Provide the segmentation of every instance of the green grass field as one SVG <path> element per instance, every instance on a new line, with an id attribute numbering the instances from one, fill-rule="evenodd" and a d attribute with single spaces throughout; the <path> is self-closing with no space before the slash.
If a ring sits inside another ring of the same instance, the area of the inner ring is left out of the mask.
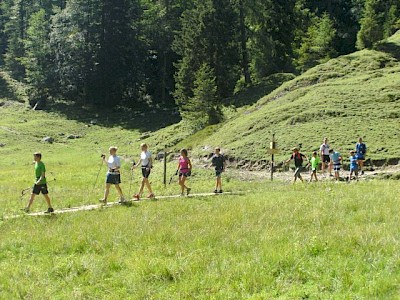
<path id="1" fill-rule="evenodd" d="M 252 192 L 244 196 L 230 196 L 147 202 L 141 202 L 131 207 L 117 207 L 104 210 L 46 217 L 33 217 L 4 221 L 1 225 L 0 260 L 0 299 L 260 299 L 397 299 L 400 295 L 400 275 L 398 199 L 394 196 L 400 192 L 400 187 L 397 182 L 376 181 L 357 184 L 322 184 L 290 186 L 279 183 L 251 183 Z"/>
<path id="2" fill-rule="evenodd" d="M 171 150 L 190 145 L 193 157 L 203 153 L 202 147 L 220 145 L 236 158 L 263 159 L 272 132 L 276 132 L 283 159 L 291 146 L 301 142 L 307 152 L 317 147 L 324 135 L 329 136 L 334 147 L 344 150 L 351 148 L 359 134 L 364 135 L 374 158 L 400 157 L 399 134 L 400 64 L 390 51 L 397 48 L 399 34 L 381 45 L 380 51 L 364 51 L 336 59 L 315 68 L 287 83 L 252 105 L 251 92 L 237 96 L 238 107 L 226 106 L 228 119 L 224 123 L 193 134 L 169 114 L 145 116 L 127 111 L 98 112 L 58 102 L 45 111 L 31 111 L 25 104 L 26 97 L 23 85 L 13 81 L 4 73 L 0 73 L 0 244 L 0 299 L 400 299 L 400 225 L 398 213 L 400 186 L 397 180 L 370 180 L 352 184 L 327 182 L 291 185 L 281 181 L 245 180 L 232 170 L 224 174 L 224 191 L 245 191 L 244 195 L 230 195 L 150 201 L 92 211 L 42 217 L 25 216 L 15 219 L 1 218 L 18 214 L 27 201 L 28 195 L 20 199 L 21 190 L 30 186 L 33 180 L 32 152 L 41 150 L 47 169 L 50 193 L 55 209 L 96 203 L 102 195 L 106 168 L 102 168 L 96 186 L 95 181 L 100 168 L 100 153 L 106 153 L 109 145 L 116 145 L 123 160 L 123 192 L 128 195 L 131 161 L 138 158 L 140 142 L 148 141 L 155 153 L 166 145 Z M 189 183 L 194 192 L 211 192 L 214 188 L 213 170 L 197 165 Z M 164 187 L 162 183 L 162 163 L 156 161 L 151 180 L 157 196 L 179 194 L 177 183 Z M 44 201 L 40 195 L 32 206 L 34 211 L 46 210 Z M 139 173 L 135 171 L 131 193 L 138 191 Z M 168 163 L 168 180 L 175 170 L 175 162 Z M 49 135 L 56 140 L 51 145 L 41 140 Z M 111 191 L 110 201 L 117 199 L 116 191 Z M 71 135 L 79 135 L 79 139 L 67 139 Z M 97 125 L 89 125 L 92 119 L 97 119 Z M 256 93 L 267 87 L 256 88 Z"/>

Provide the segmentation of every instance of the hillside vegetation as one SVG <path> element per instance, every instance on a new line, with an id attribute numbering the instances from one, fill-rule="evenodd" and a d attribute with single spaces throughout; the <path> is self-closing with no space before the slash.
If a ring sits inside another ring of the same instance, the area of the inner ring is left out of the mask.
<path id="1" fill-rule="evenodd" d="M 303 150 L 309 152 L 318 148 L 324 136 L 329 137 L 331 146 L 344 152 L 353 149 L 359 135 L 363 137 L 369 148 L 369 156 L 375 159 L 400 158 L 400 63 L 398 59 L 400 51 L 400 32 L 380 45 L 379 50 L 364 50 L 328 61 L 287 82 L 271 93 L 262 98 L 254 105 L 240 110 L 222 125 L 213 126 L 180 142 L 179 146 L 193 147 L 196 152 L 201 154 L 203 147 L 220 145 L 228 154 L 241 159 L 265 159 L 272 133 L 276 133 L 278 147 L 282 150 L 279 158 L 287 155 L 290 148 L 302 142 Z M 154 137 L 151 142 L 156 143 L 162 139 L 163 144 L 170 134 L 176 139 L 183 130 L 176 124 L 173 130 L 167 128 Z"/>

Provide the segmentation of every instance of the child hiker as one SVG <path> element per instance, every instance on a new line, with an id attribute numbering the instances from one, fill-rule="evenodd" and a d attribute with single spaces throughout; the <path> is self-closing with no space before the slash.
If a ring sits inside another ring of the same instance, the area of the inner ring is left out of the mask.
<path id="1" fill-rule="evenodd" d="M 322 165 L 322 172 L 325 173 L 325 170 L 328 165 L 329 169 L 330 176 L 332 176 L 332 166 L 329 153 L 330 147 L 328 143 L 328 139 L 329 138 L 325 137 L 320 147 L 320 154 Z"/>
<path id="2" fill-rule="evenodd" d="M 188 157 L 188 153 L 187 149 L 182 149 L 180 153 L 181 154 L 179 158 L 177 173 L 179 174 L 179 184 L 181 188 L 181 196 L 184 196 L 184 192 L 186 188 L 187 195 L 189 195 L 191 190 L 191 188 L 187 187 L 185 184 L 187 177 L 191 176 L 192 165 L 190 160 Z"/>
<path id="3" fill-rule="evenodd" d="M 115 185 L 115 187 L 119 195 L 119 202 L 122 203 L 125 201 L 122 191 L 120 187 L 121 180 L 120 173 L 121 164 L 120 159 L 117 155 L 118 147 L 109 147 L 109 153 L 110 155 L 107 161 L 104 154 L 101 156 L 103 163 L 106 163 L 108 167 L 106 178 L 106 184 L 103 198 L 99 200 L 102 203 L 107 204 L 107 198 L 108 198 L 111 185 Z"/>
<path id="4" fill-rule="evenodd" d="M 314 151 L 312 155 L 312 157 L 310 161 L 312 170 L 310 181 L 311 183 L 314 177 L 315 181 L 318 181 L 317 174 L 318 166 L 319 168 L 320 159 L 319 159 L 317 151 Z"/>
<path id="5" fill-rule="evenodd" d="M 296 147 L 292 149 L 293 152 L 291 157 L 286 161 L 285 162 L 286 164 L 293 160 L 296 168 L 294 175 L 294 179 L 293 183 L 295 183 L 298 177 L 302 182 L 304 182 L 302 176 L 301 177 L 301 172 L 303 168 L 303 163 L 304 157 L 308 163 L 308 158 L 304 154 L 300 153 L 298 147 L 297 149 Z"/>
<path id="6" fill-rule="evenodd" d="M 150 199 L 155 198 L 155 196 L 152 190 L 151 185 L 149 181 L 149 177 L 150 175 L 153 162 L 152 155 L 150 151 L 148 151 L 148 145 L 144 143 L 140 145 L 141 151 L 140 158 L 137 164 L 132 165 L 132 170 L 136 168 L 137 166 L 141 165 L 142 177 L 143 177 L 141 183 L 140 189 L 138 193 L 133 196 L 134 200 L 139 201 L 143 193 L 144 187 L 146 186 L 149 192 L 148 198 Z"/>
<path id="7" fill-rule="evenodd" d="M 331 149 L 329 151 L 331 162 L 331 163 L 333 166 L 334 174 L 336 182 L 337 181 L 339 181 L 339 173 L 341 168 L 341 164 L 342 158 L 340 153 Z"/>
<path id="8" fill-rule="evenodd" d="M 33 156 L 35 164 L 35 176 L 36 178 L 29 201 L 24 211 L 28 213 L 29 212 L 36 195 L 38 195 L 42 193 L 45 199 L 48 206 L 48 211 L 47 209 L 46 213 L 50 213 L 54 212 L 54 209 L 52 208 L 51 201 L 48 195 L 47 181 L 45 175 L 46 171 L 45 164 L 41 161 L 42 155 L 41 153 L 37 152 L 33 154 Z"/>
<path id="9" fill-rule="evenodd" d="M 215 168 L 216 179 L 216 183 L 214 193 L 223 193 L 222 186 L 222 181 L 221 176 L 225 169 L 226 165 L 225 156 L 220 153 L 220 149 L 221 148 L 217 147 L 214 154 L 212 158 L 212 164 Z"/>
<path id="10" fill-rule="evenodd" d="M 353 180 L 352 179 L 352 175 L 354 174 L 357 181 L 358 181 L 358 156 L 357 156 L 355 151 L 353 150 L 351 151 L 350 152 L 350 170 L 349 181 Z"/>

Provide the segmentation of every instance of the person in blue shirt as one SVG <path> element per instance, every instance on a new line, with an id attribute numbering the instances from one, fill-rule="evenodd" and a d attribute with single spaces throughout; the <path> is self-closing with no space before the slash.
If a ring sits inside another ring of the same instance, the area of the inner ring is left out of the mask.
<path id="1" fill-rule="evenodd" d="M 358 161 L 359 169 L 361 172 L 361 174 L 364 174 L 363 168 L 364 166 L 365 156 L 367 152 L 367 149 L 366 145 L 363 141 L 362 137 L 359 137 L 358 143 L 356 145 L 356 149 L 355 147 L 356 152 L 356 156 Z"/>
<path id="2" fill-rule="evenodd" d="M 339 173 L 341 168 L 341 164 L 342 158 L 340 153 L 331 149 L 329 150 L 331 162 L 332 166 L 333 165 L 335 180 L 338 181 L 339 181 Z"/>
<path id="3" fill-rule="evenodd" d="M 352 177 L 353 173 L 354 174 L 357 181 L 358 181 L 358 158 L 354 150 L 353 150 L 351 151 L 350 152 L 350 159 L 349 157 L 350 163 L 350 172 L 349 181 L 351 181 Z"/>

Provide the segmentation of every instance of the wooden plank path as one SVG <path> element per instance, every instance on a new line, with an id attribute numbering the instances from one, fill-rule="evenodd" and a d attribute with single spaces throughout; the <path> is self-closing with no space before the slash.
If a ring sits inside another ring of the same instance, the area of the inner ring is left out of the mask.
<path id="1" fill-rule="evenodd" d="M 173 199 L 180 198 L 188 198 L 209 197 L 213 196 L 215 197 L 227 195 L 245 195 L 245 192 L 225 192 L 221 194 L 219 193 L 200 193 L 187 195 L 183 196 L 179 195 L 172 195 L 156 196 L 155 198 L 151 199 L 144 198 L 138 201 L 128 200 L 122 203 L 118 202 L 109 202 L 106 204 L 94 204 L 68 208 L 63 208 L 56 210 L 52 213 L 38 212 L 27 213 L 5 216 L 3 216 L 3 220 L 21 218 L 19 217 L 28 216 L 34 217 L 41 216 L 47 216 L 85 211 L 89 211 L 101 209 L 121 205 L 130 205 L 135 203 L 139 203 L 145 201 L 153 201 Z"/>

